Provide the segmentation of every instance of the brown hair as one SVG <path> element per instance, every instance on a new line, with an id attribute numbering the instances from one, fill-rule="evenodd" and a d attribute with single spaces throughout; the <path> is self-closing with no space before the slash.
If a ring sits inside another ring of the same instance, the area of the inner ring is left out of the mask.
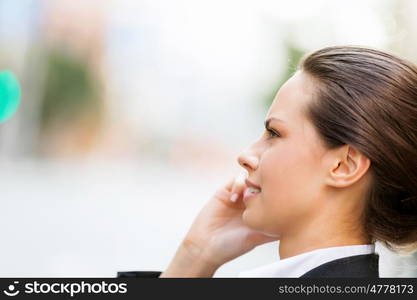
<path id="1" fill-rule="evenodd" d="M 338 46 L 321 49 L 305 56 L 301 60 L 299 68 L 311 76 L 318 84 L 313 100 L 307 108 L 307 116 L 312 122 L 328 147 L 333 148 L 348 144 L 354 147 L 368 157 L 372 163 L 369 170 L 372 175 L 372 182 L 363 216 L 365 231 L 375 240 L 379 240 L 392 250 L 408 249 L 417 246 L 417 67 L 405 60 L 381 51 L 362 47 L 346 46 Z"/>

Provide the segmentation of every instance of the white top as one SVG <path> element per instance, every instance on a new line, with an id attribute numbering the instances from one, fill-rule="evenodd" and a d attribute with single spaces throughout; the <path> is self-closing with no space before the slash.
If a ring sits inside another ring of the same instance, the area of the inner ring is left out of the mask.
<path id="1" fill-rule="evenodd" d="M 309 271 L 325 263 L 338 259 L 350 256 L 368 254 L 374 253 L 375 249 L 375 244 L 366 244 L 364 245 L 360 245 L 342 246 L 318 249 L 283 259 L 270 264 L 253 269 L 238 273 L 238 277 L 283 277 L 297 278 Z"/>

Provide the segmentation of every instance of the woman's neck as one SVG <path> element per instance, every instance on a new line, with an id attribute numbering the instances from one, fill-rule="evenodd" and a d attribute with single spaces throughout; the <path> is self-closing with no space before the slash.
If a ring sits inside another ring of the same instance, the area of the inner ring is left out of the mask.
<path id="1" fill-rule="evenodd" d="M 372 242 L 371 238 L 366 234 L 360 231 L 352 232 L 334 231 L 330 229 L 320 230 L 316 228 L 316 230 L 305 230 L 300 234 L 281 235 L 279 246 L 279 255 L 280 259 L 284 259 L 293 256 L 318 249 L 341 246 L 356 245 L 371 244 Z"/>

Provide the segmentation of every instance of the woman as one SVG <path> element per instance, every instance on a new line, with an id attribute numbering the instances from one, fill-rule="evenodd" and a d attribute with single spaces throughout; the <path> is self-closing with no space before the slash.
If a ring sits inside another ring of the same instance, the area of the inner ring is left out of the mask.
<path id="1" fill-rule="evenodd" d="M 119 276 L 160 277 L 211 277 L 220 266 L 261 244 L 278 240 L 280 260 L 270 265 L 241 273 L 241 277 L 378 277 L 378 255 L 374 253 L 374 241 L 381 241 L 392 249 L 416 249 L 417 235 L 417 67 L 404 60 L 381 51 L 360 47 L 343 46 L 323 48 L 304 57 L 295 73 L 279 90 L 266 116 L 265 130 L 261 137 L 238 157 L 238 163 L 248 172 L 245 182 L 232 180 L 216 192 L 196 218 L 165 272 L 145 272 L 119 273 Z"/>

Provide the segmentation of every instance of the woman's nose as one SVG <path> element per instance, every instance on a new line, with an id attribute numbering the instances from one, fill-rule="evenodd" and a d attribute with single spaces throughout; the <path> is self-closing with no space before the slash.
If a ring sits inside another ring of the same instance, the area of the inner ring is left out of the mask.
<path id="1" fill-rule="evenodd" d="M 249 171 L 253 171 L 257 169 L 259 161 L 257 157 L 253 155 L 248 154 L 247 152 L 242 152 L 238 157 L 238 163 L 249 172 Z"/>

